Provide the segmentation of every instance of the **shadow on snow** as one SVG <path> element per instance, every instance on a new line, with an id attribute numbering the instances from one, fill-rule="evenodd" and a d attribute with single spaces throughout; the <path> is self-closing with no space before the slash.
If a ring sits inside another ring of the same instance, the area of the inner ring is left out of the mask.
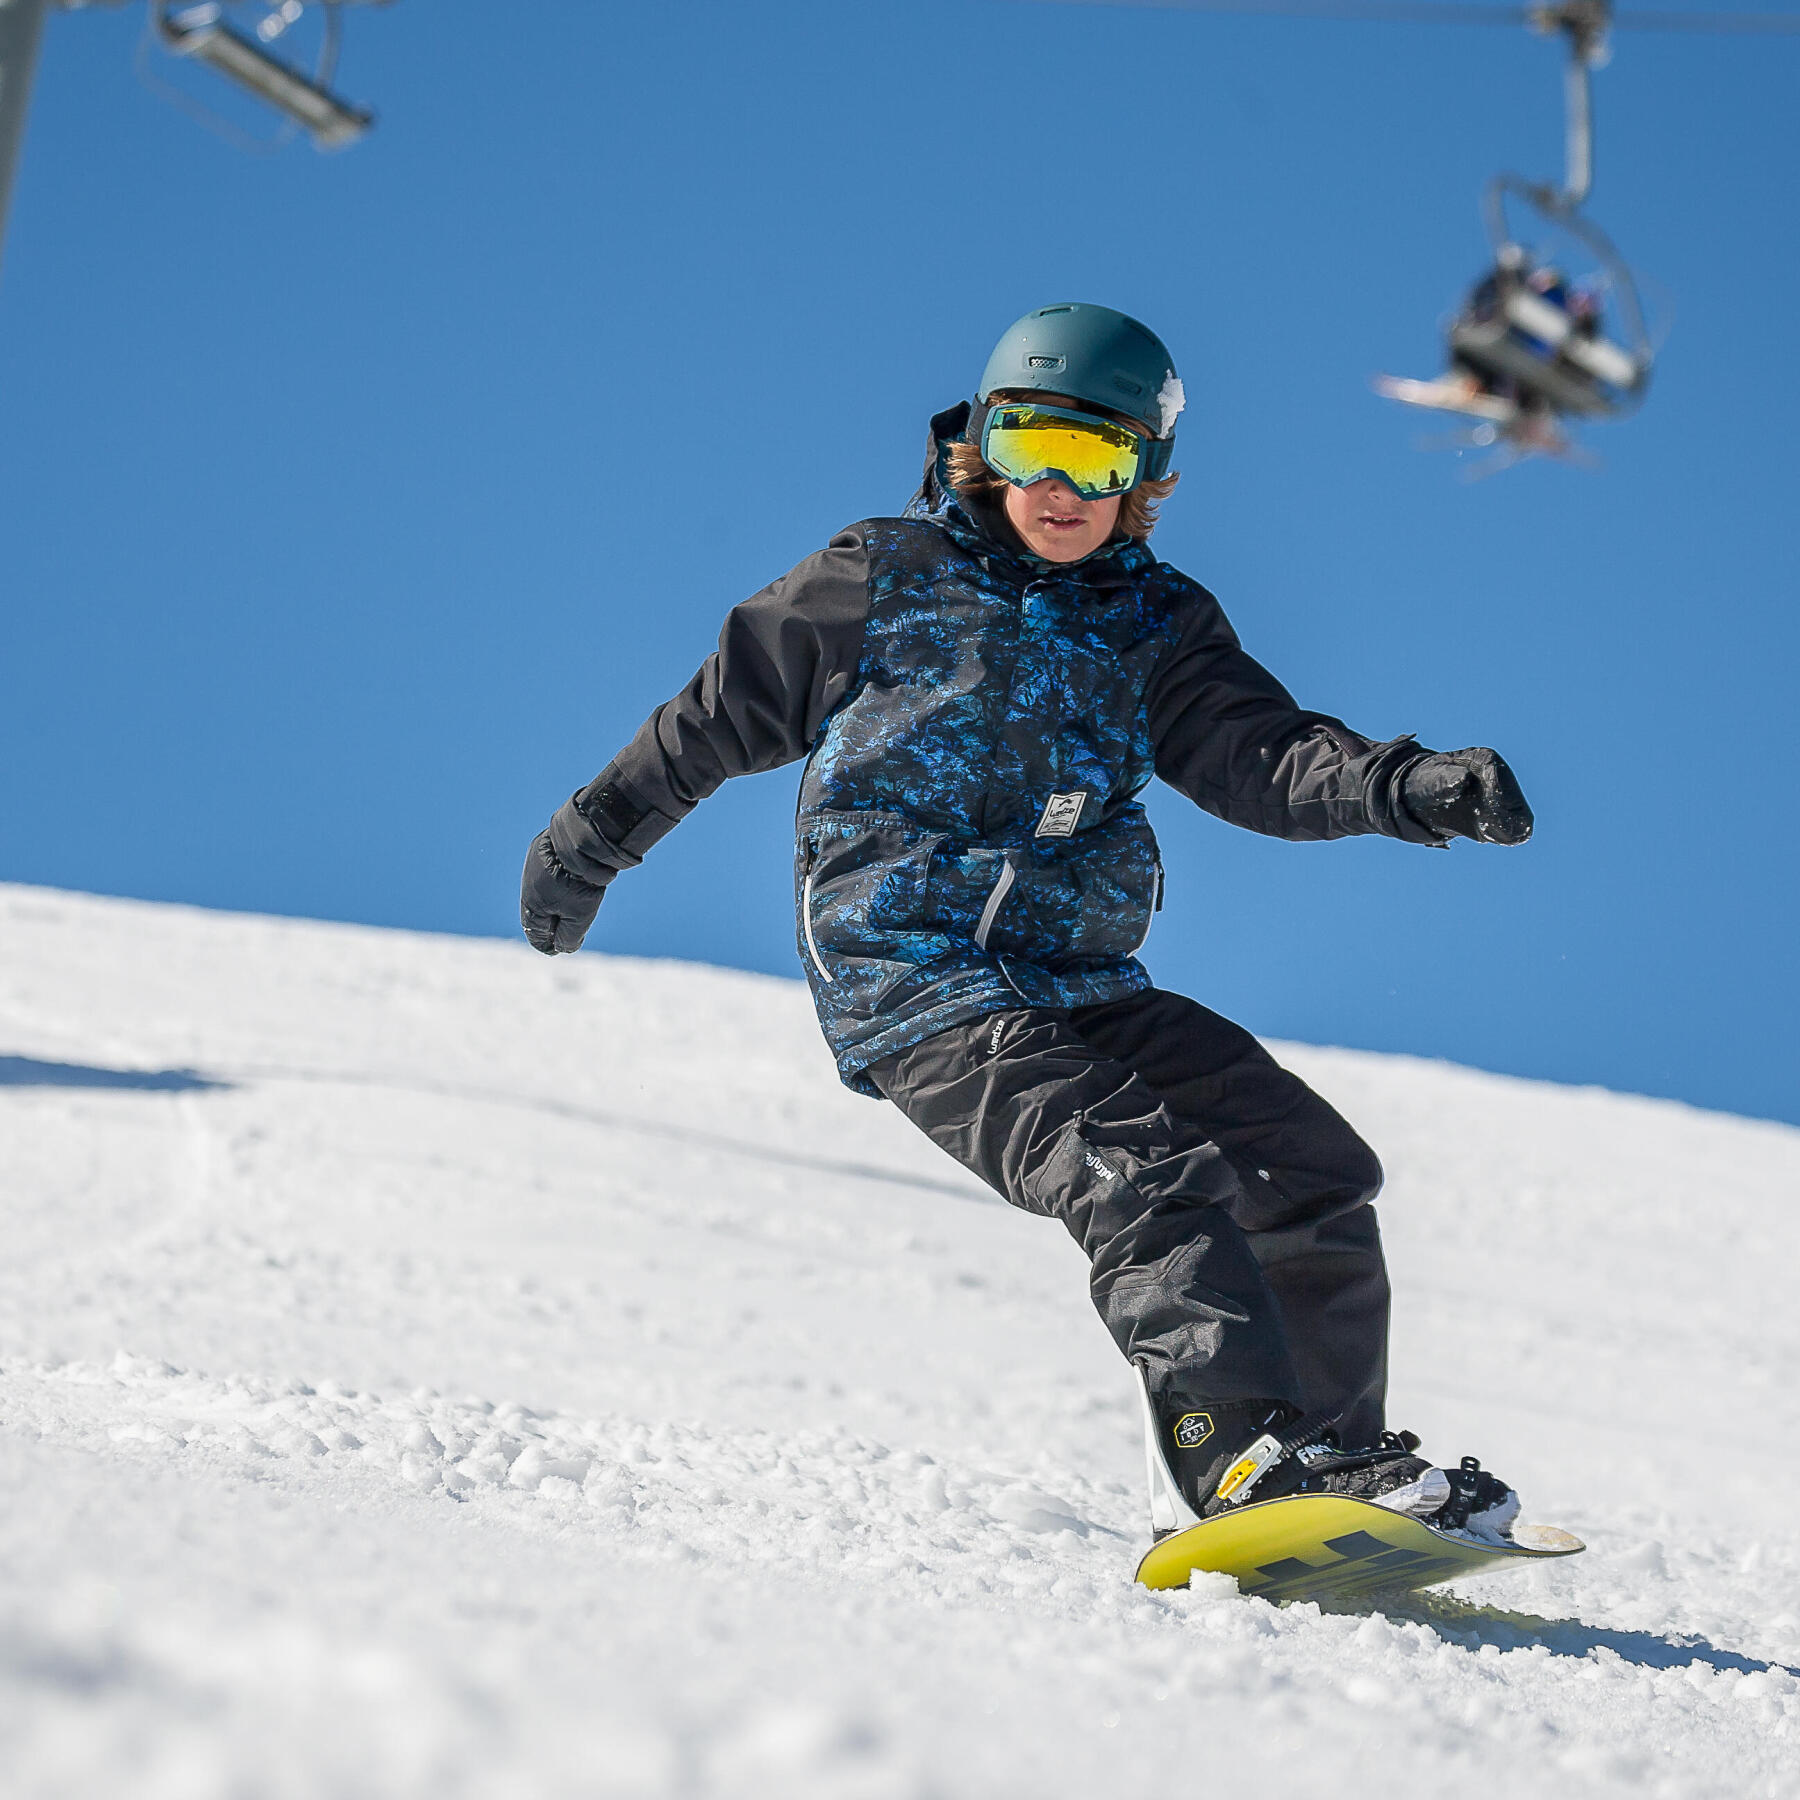
<path id="1" fill-rule="evenodd" d="M 1386 1609 L 1390 1618 L 1424 1624 L 1448 1640 L 1476 1649 L 1490 1645 L 1505 1651 L 1542 1647 L 1554 1655 L 1584 1660 L 1596 1651 L 1607 1650 L 1629 1664 L 1652 1669 L 1679 1669 L 1699 1662 L 1721 1672 L 1800 1674 L 1800 1670 L 1717 1647 L 1701 1637 L 1678 1634 L 1664 1637 L 1652 1632 L 1592 1626 L 1573 1619 L 1554 1619 L 1474 1605 L 1445 1596 L 1415 1595 Z"/>
<path id="2" fill-rule="evenodd" d="M 202 1076 L 191 1069 L 125 1070 L 48 1061 L 33 1058 L 0 1055 L 0 1087 L 100 1088 L 181 1093 L 222 1089 L 231 1084 Z"/>
<path id="3" fill-rule="evenodd" d="M 570 1103 L 543 1096 L 528 1096 L 459 1083 L 403 1080 L 384 1075 L 277 1067 L 241 1070 L 247 1078 L 358 1086 L 379 1086 L 406 1092 L 449 1097 L 505 1108 L 524 1110 L 657 1140 L 679 1149 L 716 1151 L 742 1160 L 936 1193 L 967 1202 L 1002 1204 L 999 1195 L 971 1183 L 937 1179 L 862 1161 L 824 1156 L 713 1132 Z"/>

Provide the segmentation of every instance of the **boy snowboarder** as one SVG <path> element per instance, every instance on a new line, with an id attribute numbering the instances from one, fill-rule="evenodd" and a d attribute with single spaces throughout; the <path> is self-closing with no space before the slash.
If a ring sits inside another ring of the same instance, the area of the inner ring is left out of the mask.
<path id="1" fill-rule="evenodd" d="M 1154 774 L 1230 823 L 1295 840 L 1377 832 L 1417 844 L 1524 842 L 1533 819 L 1510 769 L 1489 749 L 1432 754 L 1407 738 L 1378 743 L 1297 704 L 1241 647 L 1213 595 L 1146 549 L 1168 473 L 1182 388 L 1165 345 L 1142 324 L 1099 305 L 1056 305 L 1021 318 L 995 347 L 974 399 L 934 418 L 924 483 L 903 517 L 865 520 L 729 614 L 716 652 L 531 846 L 521 887 L 524 933 L 545 954 L 577 950 L 609 884 L 727 778 L 807 758 L 797 811 L 798 951 L 843 1081 L 886 1100 L 1017 1207 L 1061 1220 L 1090 1257 L 1092 1299 L 1144 1389 L 1157 1524 L 1291 1493 L 1347 1493 L 1452 1529 L 1503 1533 L 1519 1507 L 1508 1486 L 1468 1464 L 1446 1473 L 1416 1456 L 1417 1438 L 1384 1431 L 1388 1284 L 1373 1210 L 1381 1166 L 1343 1119 L 1236 1024 L 1154 985 L 1135 955 L 1163 898 L 1159 852 L 1137 795 Z"/>

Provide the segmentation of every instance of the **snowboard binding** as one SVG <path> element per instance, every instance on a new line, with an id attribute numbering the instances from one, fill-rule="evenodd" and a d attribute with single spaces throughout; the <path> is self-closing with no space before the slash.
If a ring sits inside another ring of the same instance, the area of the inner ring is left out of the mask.
<path id="1" fill-rule="evenodd" d="M 1348 1599 L 1425 1587 L 1506 1562 L 1568 1556 L 1585 1548 L 1578 1539 L 1554 1527 L 1514 1526 L 1519 1502 L 1511 1489 L 1467 1455 L 1450 1471 L 1417 1458 L 1418 1438 L 1409 1432 L 1386 1432 L 1376 1445 L 1344 1452 L 1326 1427 L 1294 1417 L 1292 1408 L 1209 1406 L 1161 1417 L 1146 1380 L 1141 1382 L 1153 1544 L 1138 1566 L 1137 1580 L 1153 1588 L 1183 1587 L 1199 1571 L 1230 1573 L 1244 1593 L 1268 1599 Z M 1239 1428 L 1220 1454 L 1208 1493 L 1177 1477 L 1164 1442 L 1180 1457 L 1202 1449 L 1216 1430 Z M 1257 1435 L 1240 1450 L 1246 1422 Z"/>

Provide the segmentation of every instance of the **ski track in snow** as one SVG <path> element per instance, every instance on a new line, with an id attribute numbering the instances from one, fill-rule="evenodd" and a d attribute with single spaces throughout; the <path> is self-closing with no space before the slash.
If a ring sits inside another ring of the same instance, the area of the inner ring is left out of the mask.
<path id="1" fill-rule="evenodd" d="M 1080 1258 L 1054 1227 L 1011 1213 L 885 1110 L 839 1090 L 799 985 L 690 966 L 587 957 L 551 965 L 521 948 L 0 888 L 0 1150 L 10 1254 L 0 1266 L 0 1714 L 9 1795 L 162 1797 L 495 1795 L 1078 1796 L 1230 1785 L 1351 1799 L 1449 1782 L 1490 1795 L 1791 1796 L 1800 1792 L 1800 1538 L 1791 1527 L 1799 1327 L 1788 1304 L 1800 1131 L 1655 1102 L 1510 1080 L 1410 1059 L 1284 1047 L 1382 1151 L 1391 1176 L 1382 1211 L 1398 1288 L 1393 1412 L 1442 1457 L 1473 1449 L 1521 1485 L 1528 1513 L 1586 1537 L 1586 1555 L 1359 1612 L 1244 1600 L 1225 1579 L 1151 1595 L 1129 1579 L 1146 1537 L 1134 1395 L 1087 1304 Z"/>

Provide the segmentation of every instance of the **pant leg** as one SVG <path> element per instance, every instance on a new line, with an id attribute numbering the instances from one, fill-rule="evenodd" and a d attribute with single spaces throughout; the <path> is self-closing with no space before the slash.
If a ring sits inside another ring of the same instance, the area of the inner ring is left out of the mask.
<path id="1" fill-rule="evenodd" d="M 1154 990 L 1070 1014 L 1070 1023 L 1097 1051 L 1134 1071 L 1171 1112 L 1218 1146 L 1240 1177 L 1238 1193 L 1226 1203 L 1244 1232 L 1276 1298 L 1300 1384 L 1300 1403 L 1308 1413 L 1334 1417 L 1346 1444 L 1372 1442 L 1383 1427 L 1390 1292 L 1372 1200 L 1383 1178 L 1377 1157 L 1331 1106 L 1276 1063 L 1248 1031 L 1182 996 Z"/>
<path id="2" fill-rule="evenodd" d="M 1090 1258 L 1093 1301 L 1123 1354 L 1147 1373 L 1154 1391 L 1176 1390 L 1202 1401 L 1298 1400 L 1298 1386 L 1273 1294 L 1231 1210 L 1241 1197 L 1237 1174 L 1215 1143 L 1164 1104 L 1134 1072 L 1096 1048 L 1059 1013 L 1031 1009 L 997 1014 L 948 1030 L 869 1068 L 874 1085 L 926 1134 L 1018 1208 L 1061 1220 Z"/>

